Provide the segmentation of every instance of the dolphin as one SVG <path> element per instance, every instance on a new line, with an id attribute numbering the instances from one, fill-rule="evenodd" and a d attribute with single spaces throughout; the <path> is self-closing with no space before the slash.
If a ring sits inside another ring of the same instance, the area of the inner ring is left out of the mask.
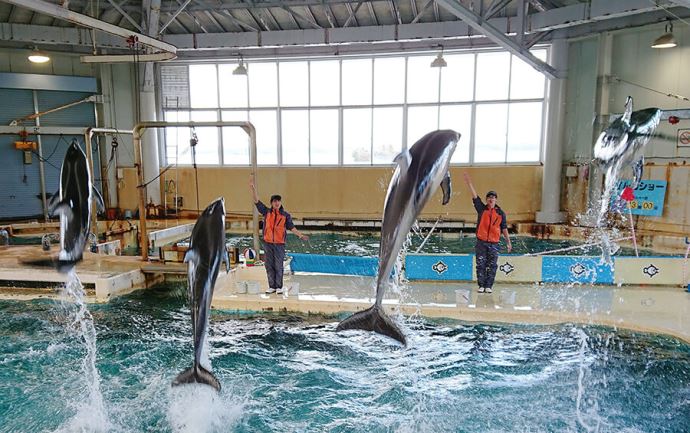
<path id="1" fill-rule="evenodd" d="M 221 262 L 225 262 L 228 273 L 230 266 L 228 255 L 225 245 L 225 210 L 223 198 L 218 198 L 208 206 L 198 218 L 192 230 L 189 248 L 185 255 L 184 262 L 188 263 L 188 296 L 190 304 L 194 345 L 194 359 L 193 366 L 179 374 L 171 384 L 175 386 L 192 383 L 198 383 L 207 384 L 220 392 L 221 386 L 217 378 L 200 364 L 203 346 L 205 342 L 214 287 L 221 266 Z"/>
<path id="2" fill-rule="evenodd" d="M 75 139 L 71 143 L 66 152 L 61 168 L 59 191 L 53 194 L 49 203 L 49 214 L 60 216 L 60 251 L 57 258 L 45 259 L 25 262 L 29 264 L 55 266 L 60 273 L 69 273 L 83 257 L 83 252 L 90 233 L 92 202 L 96 200 L 99 210 L 104 211 L 103 197 L 93 185 L 90 170 L 84 153 Z"/>
<path id="3" fill-rule="evenodd" d="M 660 122 L 662 111 L 658 108 L 647 108 L 633 112 L 633 98 L 629 96 L 626 101 L 625 110 L 622 116 L 616 119 L 600 134 L 595 143 L 594 150 L 594 161 L 606 169 L 607 181 L 612 183 L 616 180 L 608 177 L 613 176 L 624 166 L 633 163 L 633 172 L 634 176 L 632 188 L 635 188 L 641 179 L 644 162 L 644 156 L 641 151 L 651 138 Z"/>
<path id="4" fill-rule="evenodd" d="M 443 193 L 442 205 L 446 205 L 450 201 L 451 185 L 449 170 L 450 161 L 461 134 L 451 130 L 440 130 L 426 134 L 409 149 L 404 151 L 395 158 L 396 168 L 389 185 L 383 211 L 376 292 L 376 301 L 372 307 L 356 313 L 344 320 L 337 326 L 336 331 L 358 329 L 376 332 L 394 339 L 406 346 L 406 337 L 396 324 L 386 315 L 382 307 L 382 301 L 385 289 L 390 282 L 392 270 L 400 251 L 415 220 L 429 199 L 441 185 Z"/>

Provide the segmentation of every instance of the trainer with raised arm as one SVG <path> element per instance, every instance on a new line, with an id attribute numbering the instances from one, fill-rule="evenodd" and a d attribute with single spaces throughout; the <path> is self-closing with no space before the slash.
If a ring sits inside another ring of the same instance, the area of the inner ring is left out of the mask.
<path id="1" fill-rule="evenodd" d="M 486 193 L 486 204 L 484 204 L 478 196 L 468 173 L 464 172 L 463 176 L 472 194 L 473 203 L 478 215 L 477 221 L 475 253 L 477 281 L 479 286 L 478 293 L 491 293 L 497 269 L 500 234 L 502 233 L 506 240 L 508 254 L 513 249 L 507 228 L 507 218 L 505 213 L 497 204 L 497 193 L 492 190 Z"/>
<path id="2" fill-rule="evenodd" d="M 308 236 L 304 235 L 295 227 L 290 214 L 283 209 L 282 202 L 282 197 L 279 195 L 272 195 L 270 201 L 271 207 L 269 208 L 259 200 L 256 189 L 253 174 L 249 183 L 255 205 L 264 218 L 263 235 L 263 246 L 265 255 L 264 262 L 269 284 L 269 289 L 265 292 L 269 294 L 276 293 L 283 294 L 283 263 L 285 255 L 285 244 L 288 230 L 303 240 L 309 240 Z"/>

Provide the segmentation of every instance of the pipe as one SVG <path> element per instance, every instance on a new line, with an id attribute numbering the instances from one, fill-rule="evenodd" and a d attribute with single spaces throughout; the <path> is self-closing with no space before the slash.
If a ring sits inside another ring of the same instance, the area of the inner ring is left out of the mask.
<path id="1" fill-rule="evenodd" d="M 133 134 L 133 131 L 127 130 L 120 130 L 112 128 L 107 128 L 89 127 L 84 130 L 84 136 L 86 151 L 87 161 L 91 175 L 92 177 L 94 174 L 94 168 L 91 141 L 95 133 L 126 134 Z M 91 225 L 95 234 L 98 236 L 97 215 L 97 209 L 95 201 L 92 201 L 91 212 Z M 105 174 L 101 173 L 101 177 Z"/>
<path id="2" fill-rule="evenodd" d="M 250 141 L 250 152 L 252 168 L 252 173 L 256 181 L 257 169 L 257 163 L 256 130 L 252 123 L 239 121 L 218 121 L 196 122 L 191 121 L 181 122 L 153 121 L 138 122 L 133 129 L 133 142 L 138 181 L 139 211 L 140 226 L 139 230 L 140 242 L 142 253 L 142 261 L 148 261 L 148 255 L 149 243 L 146 225 L 146 213 L 145 190 L 143 186 L 145 182 L 143 170 L 141 135 L 141 131 L 148 128 L 183 127 L 240 127 L 249 135 Z M 253 240 L 255 251 L 259 252 L 258 210 L 253 206 Z"/>
<path id="3" fill-rule="evenodd" d="M 16 119 L 10 122 L 10 126 L 15 126 L 27 121 L 33 120 L 45 115 L 52 113 L 78 105 L 88 102 L 98 102 L 99 95 L 91 95 L 89 97 L 47 110 L 42 112 L 38 112 L 35 109 L 35 113 L 21 118 Z"/>
<path id="4" fill-rule="evenodd" d="M 48 222 L 49 219 L 48 214 L 48 208 L 46 196 L 45 167 L 44 167 L 41 135 L 37 134 L 38 153 L 39 159 L 39 169 L 40 183 L 42 204 L 44 217 L 44 221 Z M 35 115 L 39 113 L 38 107 L 37 90 L 32 90 L 33 98 L 33 103 Z M 35 117 L 35 125 L 40 128 L 40 117 Z"/>

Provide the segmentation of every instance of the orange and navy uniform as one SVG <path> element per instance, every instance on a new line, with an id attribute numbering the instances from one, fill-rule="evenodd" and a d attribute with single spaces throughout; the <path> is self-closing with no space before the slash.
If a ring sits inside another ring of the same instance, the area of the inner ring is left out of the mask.
<path id="1" fill-rule="evenodd" d="M 479 197 L 475 197 L 473 201 L 474 206 L 478 214 L 476 235 L 478 240 L 491 243 L 497 243 L 499 242 L 502 231 L 507 228 L 507 219 L 506 215 L 498 205 L 493 208 L 490 208 L 483 203 Z"/>
<path id="2" fill-rule="evenodd" d="M 282 208 L 278 209 L 269 208 L 260 201 L 256 203 L 257 210 L 264 216 L 263 237 L 265 242 L 273 244 L 286 244 L 287 230 L 291 230 L 295 227 L 290 214 Z"/>

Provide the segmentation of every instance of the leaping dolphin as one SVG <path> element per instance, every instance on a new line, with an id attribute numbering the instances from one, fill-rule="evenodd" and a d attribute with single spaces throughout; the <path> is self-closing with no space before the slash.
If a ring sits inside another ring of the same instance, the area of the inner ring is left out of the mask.
<path id="1" fill-rule="evenodd" d="M 384 206 L 379 255 L 379 266 L 377 280 L 376 300 L 373 306 L 366 310 L 355 313 L 337 325 L 336 331 L 358 329 L 376 332 L 394 339 L 405 345 L 406 337 L 396 324 L 386 315 L 382 307 L 382 301 L 385 289 L 390 282 L 392 269 L 409 232 L 417 217 L 429 199 L 436 191 L 440 185 L 443 191 L 443 206 L 450 202 L 451 184 L 449 170 L 449 164 L 461 134 L 451 130 L 441 130 L 429 133 L 416 142 L 409 150 L 405 150 L 395 158 L 397 167 L 390 182 Z"/>
<path id="2" fill-rule="evenodd" d="M 192 383 L 198 383 L 207 384 L 220 392 L 221 386 L 217 378 L 200 364 L 203 346 L 205 342 L 214 287 L 219 271 L 221 262 L 225 262 L 228 273 L 231 268 L 225 244 L 225 215 L 224 198 L 219 198 L 210 204 L 199 217 L 192 231 L 189 248 L 185 255 L 184 262 L 188 263 L 188 295 L 190 304 L 194 345 L 194 359 L 193 366 L 179 374 L 172 383 L 173 386 Z"/>
<path id="3" fill-rule="evenodd" d="M 633 163 L 633 172 L 634 176 L 632 188 L 635 188 L 641 179 L 644 162 L 643 148 L 651 138 L 660 122 L 662 111 L 658 108 L 647 108 L 633 112 L 633 98 L 629 96 L 626 101 L 625 110 L 622 116 L 614 120 L 599 136 L 595 143 L 594 150 L 594 160 L 607 170 L 607 179 L 625 165 Z M 611 179 L 612 183 L 616 179 Z"/>
<path id="4" fill-rule="evenodd" d="M 57 258 L 45 260 L 27 261 L 28 264 L 48 265 L 56 267 L 60 273 L 69 273 L 83 257 L 83 252 L 90 233 L 92 201 L 96 200 L 100 212 L 104 209 L 103 199 L 101 195 L 92 183 L 91 173 L 84 153 L 75 140 L 73 140 L 66 152 L 61 169 L 59 191 L 53 195 L 49 204 L 50 215 L 60 215 L 60 251 Z"/>

